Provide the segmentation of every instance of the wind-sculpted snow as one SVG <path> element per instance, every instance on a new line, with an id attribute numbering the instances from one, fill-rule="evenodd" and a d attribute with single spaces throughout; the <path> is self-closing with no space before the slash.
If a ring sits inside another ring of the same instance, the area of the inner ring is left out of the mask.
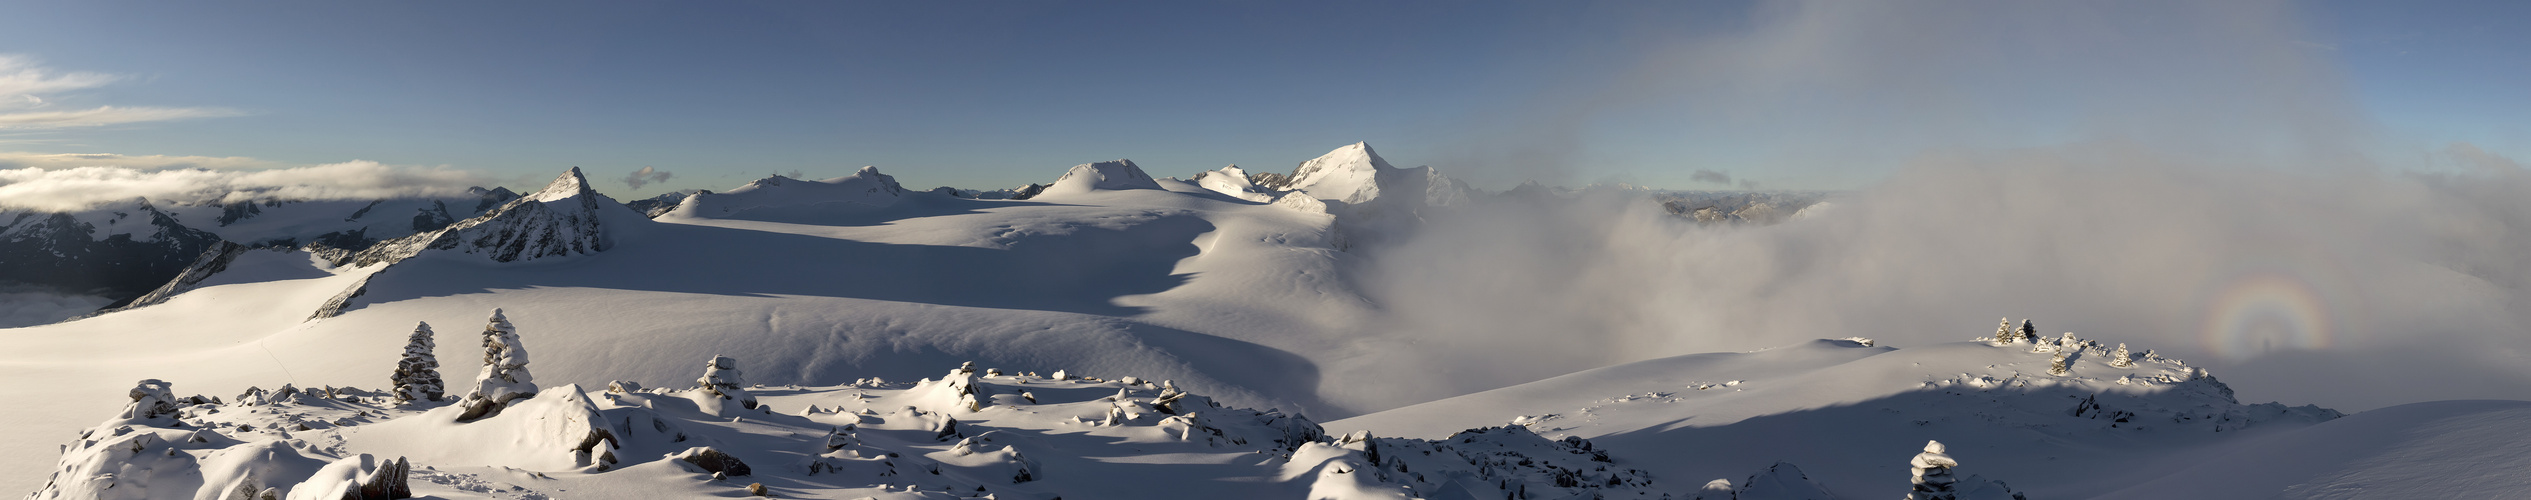
<path id="1" fill-rule="evenodd" d="M 200 397 L 177 398 L 164 381 L 143 381 L 123 413 L 88 430 L 64 450 L 56 472 L 34 499 L 137 498 L 683 498 L 756 494 L 792 498 L 1327 498 L 1660 498 L 1661 494 L 1647 474 L 1620 466 L 1586 439 L 1548 440 L 1517 427 L 1473 429 L 1436 441 L 1352 435 L 1332 439 L 1306 417 L 1275 410 L 1229 408 L 1164 381 L 1009 373 L 968 364 L 935 379 L 896 384 L 873 378 L 830 387 L 754 386 L 765 404 L 751 408 L 710 388 L 588 391 L 574 385 L 548 389 L 491 416 L 466 422 L 458 418 L 463 406 L 419 401 L 400 404 L 387 394 L 345 388 L 253 390 L 231 403 Z"/>

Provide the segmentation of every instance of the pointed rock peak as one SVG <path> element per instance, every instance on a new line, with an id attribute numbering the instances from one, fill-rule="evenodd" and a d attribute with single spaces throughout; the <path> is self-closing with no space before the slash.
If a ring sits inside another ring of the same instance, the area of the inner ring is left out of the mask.
<path id="1" fill-rule="evenodd" d="M 586 194 L 594 194 L 581 170 L 575 165 L 546 186 L 546 187 L 528 197 L 537 201 L 548 202 L 580 196 Z"/>

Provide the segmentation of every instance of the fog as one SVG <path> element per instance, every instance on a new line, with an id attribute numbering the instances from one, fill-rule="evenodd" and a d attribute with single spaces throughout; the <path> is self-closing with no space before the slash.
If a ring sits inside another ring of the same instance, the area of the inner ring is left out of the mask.
<path id="1" fill-rule="evenodd" d="M 2206 365 L 2249 400 L 2320 404 L 2351 411 L 2407 402 L 2476 397 L 2531 399 L 2525 287 L 2531 284 L 2531 181 L 2518 162 L 2463 144 L 2401 145 L 2375 134 L 2291 4 L 2280 2 L 1761 2 L 1741 32 L 1679 41 L 1620 81 L 1516 107 L 1565 112 L 1519 139 L 1484 138 L 1496 150 L 1565 151 L 1591 113 L 1622 118 L 1622 107 L 1667 105 L 1691 114 L 1681 140 L 1729 139 L 1772 151 L 1763 160 L 1731 168 L 1742 178 L 1867 178 L 1821 216 L 1773 226 L 1697 226 L 1646 203 L 1612 199 L 1493 204 L 1438 218 L 1413 239 L 1372 252 L 1363 286 L 1390 316 L 1375 326 L 1396 358 L 1349 367 L 1402 381 L 1364 396 L 1409 401 L 1495 387 L 1615 363 L 1693 352 L 1758 349 L 1814 338 L 1869 336 L 1899 347 L 1990 336 L 1999 317 L 2031 318 L 2045 335 L 2067 332 Z M 1496 163 L 1474 154 L 1437 167 L 1555 177 L 1582 166 L 1522 163 L 1556 155 L 1506 154 Z M 2386 149 L 2435 151 L 2393 164 L 2366 154 Z M 1711 182 L 1716 176 L 1683 168 L 1673 178 Z"/>
<path id="2" fill-rule="evenodd" d="M 2405 402 L 2470 397 L 2531 398 L 2523 289 L 2531 283 L 2531 200 L 2531 175 L 2517 167 L 2453 174 L 2320 173 L 2212 167 L 2178 159 L 2138 155 L 2124 145 L 2105 144 L 1988 155 L 1927 157 L 1869 188 L 1830 200 L 1836 209 L 1773 226 L 1695 225 L 1639 198 L 1580 199 L 1565 204 L 1499 203 L 1441 217 L 1412 240 L 1382 250 L 1362 283 L 1391 316 L 1375 329 L 1393 336 L 1398 399 L 1477 390 L 1620 362 L 1694 352 L 1751 350 L 1816 338 L 1869 337 L 1900 347 L 1991 336 L 1998 318 L 2032 319 L 2047 336 L 2067 332 L 2207 365 L 2251 399 L 2324 404 L 2351 411 Z"/>
<path id="3" fill-rule="evenodd" d="M 96 296 L 64 294 L 24 287 L 0 287 L 0 328 L 12 328 L 48 324 L 93 312 L 111 303 L 112 299 Z"/>

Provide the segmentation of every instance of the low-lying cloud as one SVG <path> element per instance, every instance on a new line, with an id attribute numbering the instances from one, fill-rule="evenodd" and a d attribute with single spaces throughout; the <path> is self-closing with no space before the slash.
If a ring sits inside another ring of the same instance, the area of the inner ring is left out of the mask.
<path id="1" fill-rule="evenodd" d="M 64 294 L 46 291 L 8 287 L 0 289 L 0 328 L 12 328 L 48 324 L 93 312 L 111 303 L 111 299 L 97 296 Z"/>
<path id="2" fill-rule="evenodd" d="M 90 166 L 60 169 L 22 168 L 0 170 L 0 209 L 27 209 L 45 211 L 71 211 L 138 198 L 161 204 L 194 204 L 265 199 L 315 200 L 442 196 L 462 193 L 469 187 L 485 185 L 488 178 L 478 173 L 443 167 L 407 167 L 357 161 L 301 167 L 254 170 L 177 169 L 161 170 L 108 166 Z"/>
<path id="3" fill-rule="evenodd" d="M 1392 316 L 1372 328 L 1398 334 L 1397 386 L 1433 392 L 1395 395 L 1400 401 L 1488 388 L 1616 363 L 1683 353 L 1760 349 L 1817 338 L 1872 337 L 1902 348 L 1988 336 L 1998 317 L 2032 318 L 2047 336 L 2067 331 L 2208 366 L 2252 400 L 2314 403 L 2354 410 L 2429 399 L 2531 397 L 2531 255 L 2531 173 L 2519 169 L 2447 174 L 2285 171 L 2227 166 L 2143 153 L 2122 144 L 2090 144 L 2043 151 L 1927 157 L 1869 189 L 1833 199 L 1839 209 L 1774 226 L 1699 226 L 1640 201 L 1583 200 L 1561 205 L 1505 204 L 1438 219 L 1418 237 L 1380 253 L 1363 283 Z"/>

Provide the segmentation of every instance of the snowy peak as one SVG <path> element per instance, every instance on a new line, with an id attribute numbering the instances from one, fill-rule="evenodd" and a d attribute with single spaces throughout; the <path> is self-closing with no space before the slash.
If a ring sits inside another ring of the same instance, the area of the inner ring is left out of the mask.
<path id="1" fill-rule="evenodd" d="M 1317 158 L 1303 162 L 1296 169 L 1286 185 L 1269 187 L 1301 191 L 1317 198 L 1355 204 L 1367 202 L 1381 195 L 1383 173 L 1397 170 L 1376 154 L 1366 142 L 1358 142 L 1334 150 Z"/>
<path id="2" fill-rule="evenodd" d="M 551 202 L 570 198 L 591 199 L 596 194 L 579 168 L 575 166 L 556 178 L 544 188 L 526 198 L 542 202 Z"/>
<path id="3" fill-rule="evenodd" d="M 1162 189 L 1158 183 L 1130 160 L 1117 160 L 1091 163 L 1074 166 L 1043 192 L 1042 196 L 1070 195 L 1098 191 L 1141 189 Z"/>
<path id="4" fill-rule="evenodd" d="M 1364 141 L 1335 149 L 1317 158 L 1301 163 L 1291 175 L 1261 174 L 1254 177 L 1255 186 L 1263 190 L 1288 190 L 1301 192 L 1315 198 L 1345 205 L 1381 204 L 1403 206 L 1387 211 L 1410 216 L 1422 207 L 1460 205 L 1467 202 L 1472 191 L 1464 182 L 1444 176 L 1432 167 L 1394 168 Z"/>
<path id="5" fill-rule="evenodd" d="M 851 208 L 856 207 L 886 207 L 900 202 L 906 190 L 892 177 L 882 173 L 875 166 L 865 166 L 852 175 L 813 181 L 805 181 L 777 175 L 764 178 L 725 192 L 699 192 L 686 198 L 667 214 L 686 217 L 721 218 L 743 215 L 747 211 L 793 207 Z"/>

